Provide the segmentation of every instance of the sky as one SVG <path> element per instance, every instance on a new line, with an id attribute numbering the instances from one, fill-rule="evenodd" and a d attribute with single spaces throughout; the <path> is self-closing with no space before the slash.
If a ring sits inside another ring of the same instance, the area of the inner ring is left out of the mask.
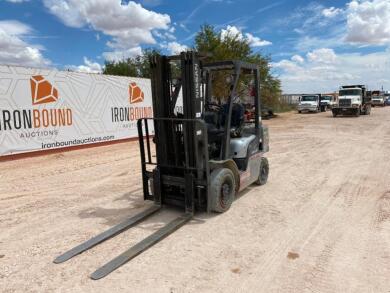
<path id="1" fill-rule="evenodd" d="M 12 64 L 37 67 L 54 67 L 60 69 L 70 69 L 83 72 L 101 72 L 106 60 L 117 60 L 138 55 L 143 48 L 156 48 L 167 54 L 175 54 L 193 46 L 195 35 L 201 25 L 211 24 L 221 33 L 221 37 L 231 34 L 247 40 L 253 51 L 269 56 L 271 60 L 271 72 L 282 81 L 283 93 L 321 92 L 334 91 L 344 84 L 366 84 L 369 88 L 390 90 L 390 0 L 325 0 L 321 1 L 287 0 L 214 0 L 182 1 L 156 0 L 126 1 L 112 0 L 0 0 L 0 64 Z"/>

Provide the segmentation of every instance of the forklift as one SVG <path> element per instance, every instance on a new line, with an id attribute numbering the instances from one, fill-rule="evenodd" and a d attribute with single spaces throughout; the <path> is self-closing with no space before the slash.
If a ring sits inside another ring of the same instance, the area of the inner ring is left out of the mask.
<path id="1" fill-rule="evenodd" d="M 55 259 L 53 263 L 61 263 L 134 226 L 166 206 L 177 206 L 184 210 L 183 214 L 124 252 L 94 272 L 90 277 L 95 280 L 101 279 L 166 237 L 192 219 L 196 211 L 223 213 L 229 209 L 238 193 L 253 183 L 263 185 L 268 181 L 269 163 L 264 155 L 269 149 L 269 141 L 268 128 L 262 124 L 260 104 L 260 73 L 257 65 L 233 60 L 205 63 L 205 57 L 195 52 L 183 52 L 179 55 L 171 56 L 155 55 L 150 58 L 152 96 L 154 117 L 140 119 L 137 121 L 142 173 L 143 199 L 153 201 L 151 207 L 66 252 Z"/>

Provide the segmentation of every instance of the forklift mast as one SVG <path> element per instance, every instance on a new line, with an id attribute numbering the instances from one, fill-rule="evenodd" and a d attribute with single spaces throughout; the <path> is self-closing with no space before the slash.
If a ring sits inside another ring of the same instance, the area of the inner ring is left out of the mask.
<path id="1" fill-rule="evenodd" d="M 153 200 L 157 203 L 184 206 L 187 212 L 194 213 L 196 199 L 198 207 L 205 207 L 208 203 L 203 199 L 207 193 L 208 179 L 208 154 L 207 131 L 205 124 L 202 119 L 204 100 L 204 92 L 201 80 L 201 62 L 199 56 L 193 52 L 184 52 L 177 56 L 166 56 L 156 55 L 151 58 L 151 77 L 154 118 L 139 120 L 138 124 L 143 174 L 143 184 L 144 198 Z M 150 145 L 149 122 L 153 122 L 154 130 L 154 138 L 156 157 L 155 163 L 150 155 Z M 183 113 L 175 113 L 176 105 L 180 91 L 182 91 Z M 151 171 L 147 170 L 148 164 L 156 167 Z M 146 142 L 147 154 L 145 154 L 145 144 Z M 153 185 L 152 192 L 149 184 Z"/>

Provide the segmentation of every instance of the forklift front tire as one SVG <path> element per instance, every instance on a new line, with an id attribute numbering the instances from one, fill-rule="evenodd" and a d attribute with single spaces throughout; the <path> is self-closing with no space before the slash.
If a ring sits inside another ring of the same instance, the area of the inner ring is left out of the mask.
<path id="1" fill-rule="evenodd" d="M 228 210 L 233 202 L 235 197 L 236 187 L 235 179 L 233 173 L 230 169 L 226 168 L 220 168 L 212 171 L 210 178 L 211 205 L 211 209 L 215 212 L 222 213 Z"/>
<path id="2" fill-rule="evenodd" d="M 262 157 L 261 159 L 259 176 L 257 180 L 254 182 L 258 185 L 265 185 L 268 179 L 269 169 L 269 163 L 267 158 L 266 157 Z"/>

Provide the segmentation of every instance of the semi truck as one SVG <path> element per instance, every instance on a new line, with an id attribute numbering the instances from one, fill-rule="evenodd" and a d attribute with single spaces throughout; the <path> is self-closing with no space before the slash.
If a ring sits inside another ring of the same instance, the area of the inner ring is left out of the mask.
<path id="1" fill-rule="evenodd" d="M 322 95 L 320 94 L 305 94 L 300 97 L 299 102 L 297 107 L 298 113 L 307 112 L 313 112 L 317 113 L 321 111 L 321 112 L 325 112 L 328 105 L 321 103 L 322 99 Z"/>
<path id="2" fill-rule="evenodd" d="M 332 111 L 333 117 L 336 117 L 338 115 L 350 115 L 361 116 L 359 114 L 370 115 L 371 109 L 371 97 L 367 94 L 366 85 L 346 85 L 340 87 L 339 92 L 339 100 L 337 105 L 333 106 Z"/>

